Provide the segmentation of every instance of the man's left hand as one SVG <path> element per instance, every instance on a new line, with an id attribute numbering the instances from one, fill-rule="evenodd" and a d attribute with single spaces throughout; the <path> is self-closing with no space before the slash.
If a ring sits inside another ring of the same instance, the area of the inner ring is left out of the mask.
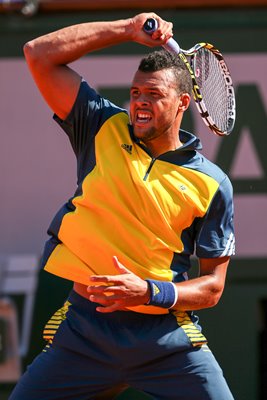
<path id="1" fill-rule="evenodd" d="M 124 310 L 128 307 L 143 305 L 149 302 L 150 296 L 149 290 L 147 282 L 136 275 L 129 270 L 122 264 L 118 260 L 114 255 L 113 260 L 115 266 L 118 271 L 118 275 L 104 275 L 100 276 L 96 275 L 90 277 L 90 281 L 97 283 L 97 285 L 91 285 L 86 288 L 89 294 L 89 300 L 97 303 L 101 305 L 96 308 L 97 311 L 104 313 L 120 310 Z"/>

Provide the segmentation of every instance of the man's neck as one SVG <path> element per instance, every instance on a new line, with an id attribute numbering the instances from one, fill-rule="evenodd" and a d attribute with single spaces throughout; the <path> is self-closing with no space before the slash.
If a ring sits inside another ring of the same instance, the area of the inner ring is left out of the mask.
<path id="1" fill-rule="evenodd" d="M 177 149 L 183 145 L 179 138 L 179 134 L 175 139 L 171 140 L 164 140 L 160 139 L 160 140 L 155 139 L 151 141 L 144 142 L 144 143 L 153 157 L 154 158 L 156 158 L 165 153 L 169 151 L 173 151 Z"/>

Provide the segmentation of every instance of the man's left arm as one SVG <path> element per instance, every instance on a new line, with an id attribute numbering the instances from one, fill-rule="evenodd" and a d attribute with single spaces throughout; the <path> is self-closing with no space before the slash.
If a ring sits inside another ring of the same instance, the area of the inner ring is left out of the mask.
<path id="1" fill-rule="evenodd" d="M 151 297 L 151 292 L 147 281 L 142 279 L 133 273 L 120 263 L 120 261 L 114 256 L 114 264 L 118 271 L 118 275 L 110 276 L 95 276 L 91 277 L 92 285 L 88 286 L 88 299 L 101 305 L 97 307 L 97 311 L 105 313 L 140 305 L 149 304 Z M 171 309 L 175 309 L 187 311 L 203 309 L 215 306 L 218 302 L 223 292 L 224 288 L 227 269 L 229 262 L 229 257 L 220 257 L 222 258 L 199 259 L 200 269 L 199 277 L 175 284 L 178 294 L 176 303 L 172 305 Z M 162 282 L 164 291 L 164 285 L 170 285 L 170 282 Z"/>
<path id="2" fill-rule="evenodd" d="M 213 307 L 219 302 L 224 289 L 228 265 L 229 265 L 230 257 L 213 258 L 203 258 L 199 259 L 199 276 L 196 278 L 175 284 L 178 290 L 178 299 L 176 303 L 172 308 L 186 311 L 187 310 L 198 310 Z"/>

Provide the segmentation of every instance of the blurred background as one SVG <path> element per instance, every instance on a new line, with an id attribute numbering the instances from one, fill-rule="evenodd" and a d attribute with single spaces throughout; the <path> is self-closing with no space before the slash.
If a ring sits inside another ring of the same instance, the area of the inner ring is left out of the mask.
<path id="1" fill-rule="evenodd" d="M 222 367 L 236 400 L 267 400 L 267 161 L 266 153 L 267 143 L 267 0 L 261 0 L 100 0 L 96 1 L 86 0 L 34 0 L 22 1 L 0 0 L 0 194 L 0 400 L 6 400 L 14 385 L 26 366 L 45 345 L 41 338 L 42 328 L 55 309 L 61 306 L 70 288 L 70 283 L 40 270 L 39 262 L 46 236 L 47 227 L 58 208 L 74 193 L 76 184 L 76 164 L 68 140 L 52 119 L 52 114 L 38 92 L 26 66 L 22 50 L 23 44 L 33 38 L 68 25 L 89 21 L 127 18 L 143 11 L 155 11 L 163 18 L 173 22 L 175 38 L 185 50 L 200 41 L 210 42 L 221 50 L 231 71 L 235 86 L 237 105 L 237 120 L 233 134 L 223 139 L 211 135 L 199 119 L 193 103 L 184 121 L 183 128 L 199 134 L 204 146 L 203 153 L 227 172 L 233 183 L 235 195 L 236 255 L 231 261 L 224 294 L 219 304 L 213 309 L 199 312 L 204 333 L 208 337 L 210 346 Z M 77 62 L 72 66 L 101 93 L 118 104 L 127 107 L 130 82 L 141 57 L 149 50 L 132 42 L 90 54 Z M 145 396 L 130 389 L 120 399 L 145 399 Z"/>

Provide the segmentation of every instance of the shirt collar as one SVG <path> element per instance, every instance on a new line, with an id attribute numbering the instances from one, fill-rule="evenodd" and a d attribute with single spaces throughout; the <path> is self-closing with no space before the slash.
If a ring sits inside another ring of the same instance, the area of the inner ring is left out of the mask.
<path id="1" fill-rule="evenodd" d="M 199 138 L 193 134 L 189 132 L 182 129 L 180 129 L 179 134 L 180 140 L 183 144 L 180 148 L 176 149 L 179 151 L 180 150 L 202 150 L 202 144 Z"/>
<path id="2" fill-rule="evenodd" d="M 175 152 L 194 150 L 202 150 L 202 144 L 199 138 L 193 134 L 189 132 L 182 129 L 180 129 L 179 134 L 180 141 L 182 142 L 182 146 L 175 150 Z M 139 139 L 134 136 L 133 127 L 129 123 L 129 127 L 130 135 L 131 137 L 134 142 L 139 144 L 142 145 L 142 143 Z"/>

